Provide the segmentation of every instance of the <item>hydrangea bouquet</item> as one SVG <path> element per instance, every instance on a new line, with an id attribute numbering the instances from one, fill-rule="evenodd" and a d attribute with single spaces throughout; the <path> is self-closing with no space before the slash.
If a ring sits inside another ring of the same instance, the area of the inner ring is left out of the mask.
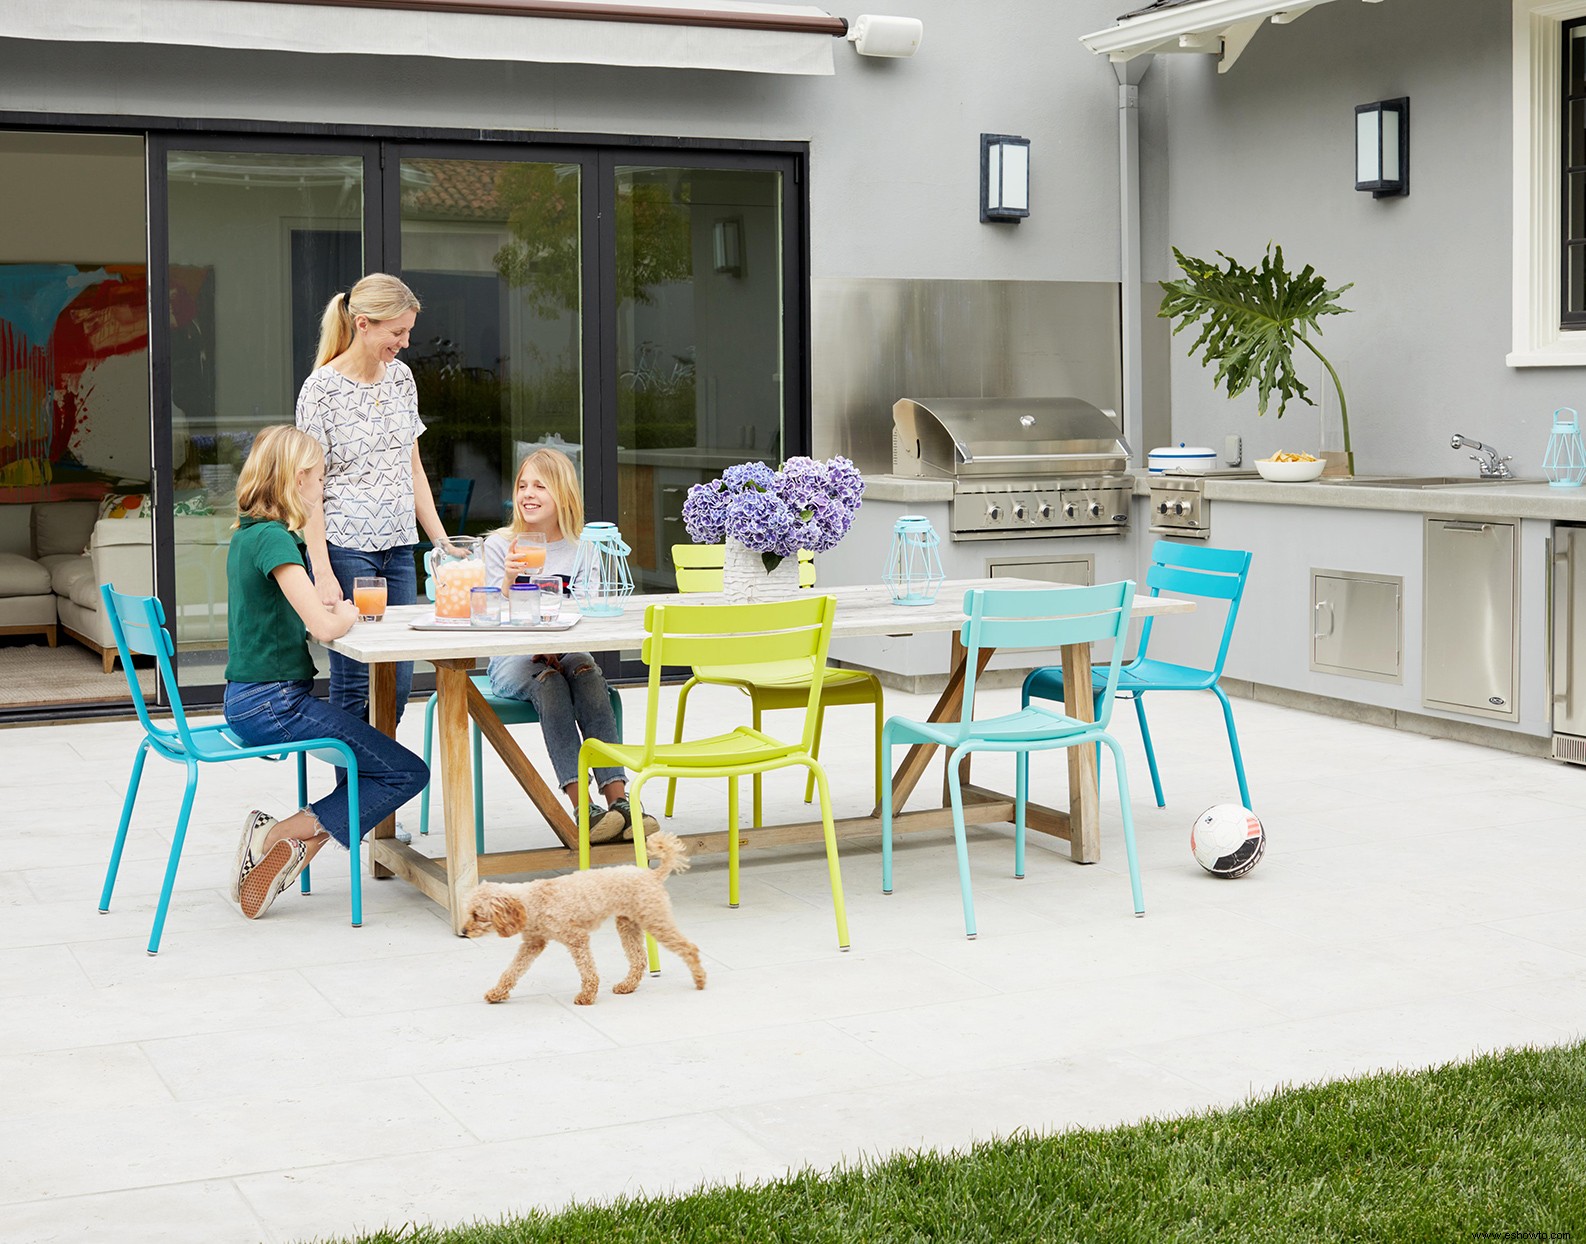
<path id="1" fill-rule="evenodd" d="M 806 457 L 790 457 L 778 472 L 757 461 L 728 467 L 721 478 L 691 487 L 682 510 L 685 526 L 693 542 L 707 544 L 737 542 L 759 555 L 767 573 L 774 572 L 785 558 L 796 558 L 801 548 L 820 553 L 834 548 L 850 529 L 866 486 L 860 472 L 849 459 L 839 456 L 823 462 Z"/>

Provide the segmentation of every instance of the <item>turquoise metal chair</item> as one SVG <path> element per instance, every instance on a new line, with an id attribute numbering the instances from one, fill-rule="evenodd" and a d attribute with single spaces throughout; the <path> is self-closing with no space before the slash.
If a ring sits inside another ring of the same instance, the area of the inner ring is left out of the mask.
<path id="1" fill-rule="evenodd" d="M 892 746 L 901 743 L 934 743 L 948 749 L 946 767 L 952 808 L 966 936 L 974 940 L 976 933 L 959 770 L 961 759 L 975 751 L 1015 752 L 1016 759 L 1014 876 L 1025 876 L 1025 815 L 1028 802 L 1029 752 L 1102 744 L 1112 752 L 1118 785 L 1127 861 L 1136 916 L 1144 913 L 1126 770 L 1121 750 L 1107 730 L 1120 671 L 1134 592 L 1134 582 L 1126 581 L 1091 587 L 1043 589 L 973 589 L 966 593 L 964 607 L 968 617 L 960 633 L 966 654 L 961 720 L 926 723 L 901 717 L 888 718 L 882 736 L 890 771 Z M 1103 671 L 1094 722 L 1083 721 L 1040 705 L 1027 705 L 1016 712 L 979 720 L 974 717 L 974 689 L 980 649 L 1038 649 L 1111 640 L 1114 654 Z M 892 791 L 890 782 L 883 788 L 882 889 L 889 895 L 893 890 Z"/>
<path id="2" fill-rule="evenodd" d="M 1213 665 L 1206 669 L 1158 661 L 1147 656 L 1155 618 L 1145 619 L 1136 658 L 1120 671 L 1116 694 L 1133 699 L 1158 807 L 1166 807 L 1158 767 L 1142 699 L 1147 692 L 1211 690 L 1220 701 L 1243 806 L 1252 807 L 1242 755 L 1228 696 L 1219 685 L 1252 559 L 1250 552 L 1209 548 L 1157 541 L 1146 581 L 1154 598 L 1164 592 L 1181 597 L 1227 601 L 1227 608 L 1220 642 Z M 1022 701 L 1026 706 L 1034 699 L 1064 700 L 1062 668 L 1053 667 L 1032 671 L 1023 684 Z M 1102 673 L 1096 670 L 1093 679 L 1095 693 L 1100 696 Z"/>
<path id="3" fill-rule="evenodd" d="M 297 806 L 307 806 L 307 757 L 311 755 L 347 770 L 351 824 L 360 823 L 357 759 L 344 741 L 326 738 L 262 747 L 245 745 L 224 723 L 195 727 L 188 722 L 170 660 L 174 650 L 160 602 L 154 597 L 126 595 L 102 584 L 101 596 L 145 736 L 137 751 L 99 905 L 102 914 L 108 911 L 145 762 L 150 752 L 187 767 L 187 782 L 147 949 L 150 956 L 158 953 L 196 790 L 199 764 L 258 758 L 277 761 L 295 753 L 297 760 Z M 172 728 L 153 723 L 133 663 L 133 655 L 152 655 L 170 699 Z M 351 869 L 351 923 L 355 928 L 362 924 L 360 851 L 356 833 L 349 852 Z M 310 893 L 310 872 L 306 867 L 301 874 L 301 890 Z"/>
<path id="4" fill-rule="evenodd" d="M 537 724 L 540 720 L 533 705 L 525 701 L 497 696 L 493 691 L 487 673 L 477 673 L 470 676 L 474 686 L 495 711 L 504 725 Z M 482 737 L 478 724 L 470 719 L 476 853 L 484 854 L 484 809 L 482 779 Z M 434 719 L 438 696 L 433 692 L 426 701 L 423 758 L 427 766 L 431 763 L 434 735 Z M 420 835 L 429 834 L 430 804 L 430 788 L 434 781 L 435 770 L 431 768 L 432 778 L 420 794 Z M 616 688 L 608 686 L 608 694 L 614 713 L 619 739 L 623 730 L 622 702 Z M 424 554 L 426 597 L 434 601 L 433 563 L 431 553 Z"/>

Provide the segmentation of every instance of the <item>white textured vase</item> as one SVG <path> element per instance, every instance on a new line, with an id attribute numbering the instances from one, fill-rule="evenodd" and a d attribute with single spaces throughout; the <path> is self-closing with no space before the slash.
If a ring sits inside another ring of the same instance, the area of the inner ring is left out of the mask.
<path id="1" fill-rule="evenodd" d="M 723 574 L 723 591 L 725 599 L 731 603 L 748 603 L 786 599 L 796 594 L 799 585 L 797 557 L 784 557 L 773 572 L 767 572 L 760 552 L 750 549 L 738 540 L 728 537 L 725 543 Z"/>

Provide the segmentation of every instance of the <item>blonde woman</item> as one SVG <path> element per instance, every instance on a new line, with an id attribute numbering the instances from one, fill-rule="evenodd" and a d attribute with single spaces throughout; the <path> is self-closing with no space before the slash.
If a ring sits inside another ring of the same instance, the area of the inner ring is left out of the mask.
<path id="1" fill-rule="evenodd" d="M 314 697 L 315 666 L 307 640 L 327 643 L 346 634 L 359 618 L 353 603 L 343 598 L 327 609 L 306 570 L 302 532 L 312 527 L 321 511 L 325 473 L 323 453 L 315 439 L 293 426 L 266 426 L 255 438 L 237 486 L 238 518 L 228 552 L 228 654 L 224 711 L 228 726 L 249 747 L 329 737 L 347 742 L 359 761 L 361 831 L 367 831 L 417 794 L 428 781 L 428 770 L 420 758 L 361 719 Z M 346 849 L 351 841 L 346 771 L 341 769 L 332 793 L 280 821 L 256 809 L 246 816 L 228 891 L 248 919 L 257 918 L 290 886 L 316 852 L 332 840 Z"/>
<path id="2" fill-rule="evenodd" d="M 578 754 L 584 737 L 620 743 L 605 679 L 592 655 L 578 651 L 558 654 L 518 655 L 493 658 L 487 670 L 494 694 L 534 704 L 556 776 L 576 814 L 579 805 Z M 540 578 L 555 576 L 570 584 L 574 570 L 578 538 L 585 524 L 579 479 L 569 457 L 553 449 L 539 449 L 525 456 L 516 476 L 511 524 L 487 538 L 483 551 L 487 582 L 508 590 L 519 577 Z M 598 767 L 593 776 L 608 806 L 590 805 L 590 840 L 596 844 L 633 836 L 625 770 L 620 767 Z M 547 543 L 543 568 L 534 569 L 513 556 L 512 539 L 526 530 L 544 533 Z M 660 828 L 654 817 L 644 814 L 645 836 Z"/>
<path id="3" fill-rule="evenodd" d="M 396 355 L 407 346 L 421 304 L 411 290 L 393 275 L 371 274 L 332 298 L 324 310 L 315 367 L 302 386 L 296 408 L 296 426 L 317 440 L 325 454 L 324 509 L 303 533 L 319 598 L 327 607 L 351 595 L 356 576 L 384 576 L 390 605 L 414 604 L 417 599 L 414 551 L 418 524 L 435 545 L 446 545 L 446 535 L 419 457 L 416 440 L 424 432 L 412 372 Z M 333 705 L 362 718 L 368 716 L 368 675 L 366 666 L 334 653 L 330 654 L 330 698 Z M 399 719 L 411 691 L 412 663 L 396 666 L 396 706 Z"/>

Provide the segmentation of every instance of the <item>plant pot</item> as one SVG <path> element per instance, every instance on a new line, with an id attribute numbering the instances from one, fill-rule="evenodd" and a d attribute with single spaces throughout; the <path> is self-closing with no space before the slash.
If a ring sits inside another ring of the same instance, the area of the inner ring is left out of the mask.
<path id="1" fill-rule="evenodd" d="M 738 540 L 728 537 L 725 542 L 723 573 L 723 594 L 728 603 L 751 603 L 791 598 L 799 590 L 798 557 L 784 557 L 773 571 L 767 572 L 760 552 L 750 549 Z"/>

